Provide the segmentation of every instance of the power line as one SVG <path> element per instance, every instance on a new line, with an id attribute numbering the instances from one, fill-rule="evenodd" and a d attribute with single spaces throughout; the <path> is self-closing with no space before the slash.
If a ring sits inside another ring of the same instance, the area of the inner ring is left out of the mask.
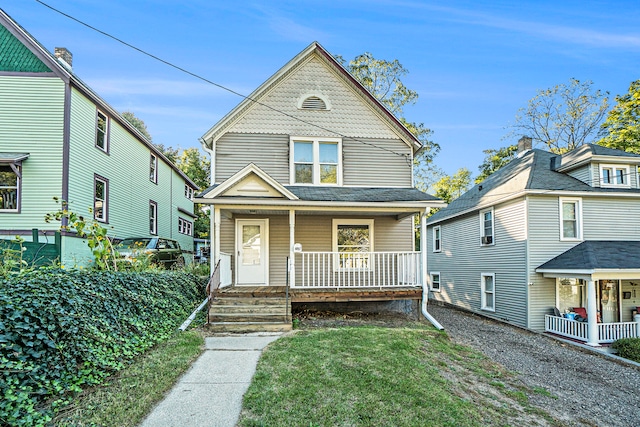
<path id="1" fill-rule="evenodd" d="M 138 52 L 164 64 L 186 74 L 254 103 L 290 118 L 350 140 L 385 151 L 404 158 L 408 161 L 409 156 L 359 139 L 354 137 L 350 137 L 339 132 L 305 120 L 291 114 L 270 106 L 218 83 L 217 83 L 157 56 L 133 45 L 113 35 L 97 28 L 66 13 L 40 0 L 34 0 L 37 2 L 57 13 L 58 13 L 86 27 L 118 42 Z"/>

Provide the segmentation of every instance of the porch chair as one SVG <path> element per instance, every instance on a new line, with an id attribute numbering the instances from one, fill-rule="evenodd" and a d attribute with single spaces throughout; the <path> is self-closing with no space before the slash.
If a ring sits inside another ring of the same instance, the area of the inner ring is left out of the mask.
<path id="1" fill-rule="evenodd" d="M 573 310 L 576 314 L 584 319 L 588 318 L 587 317 L 587 312 L 585 308 L 583 307 L 574 307 Z"/>
<path id="2" fill-rule="evenodd" d="M 556 307 L 554 307 L 553 312 L 554 312 L 554 316 L 559 317 L 563 317 L 558 308 Z"/>

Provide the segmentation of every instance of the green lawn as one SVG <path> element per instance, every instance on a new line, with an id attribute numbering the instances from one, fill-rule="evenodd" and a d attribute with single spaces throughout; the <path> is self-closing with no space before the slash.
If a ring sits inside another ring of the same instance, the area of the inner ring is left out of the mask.
<path id="1" fill-rule="evenodd" d="M 264 351 L 252 384 L 245 396 L 240 426 L 460 426 L 513 425 L 525 422 L 529 425 L 553 425 L 549 417 L 528 405 L 527 393 L 540 393 L 536 390 L 523 390 L 510 374 L 469 348 L 453 344 L 445 334 L 424 326 L 398 328 L 370 327 L 350 327 L 303 330 L 274 342 Z"/>

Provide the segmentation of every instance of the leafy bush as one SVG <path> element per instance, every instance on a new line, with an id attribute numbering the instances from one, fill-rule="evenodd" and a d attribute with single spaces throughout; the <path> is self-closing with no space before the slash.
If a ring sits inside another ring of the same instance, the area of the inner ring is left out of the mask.
<path id="1" fill-rule="evenodd" d="M 58 409 L 66 404 L 73 393 L 85 386 L 99 384 L 110 374 L 122 368 L 135 356 L 168 337 L 181 323 L 203 296 L 202 288 L 195 276 L 172 271 L 137 273 L 93 271 L 67 271 L 49 268 L 25 272 L 0 279 L 0 425 L 29 426 L 42 426 L 47 424 Z"/>
<path id="2" fill-rule="evenodd" d="M 616 350 L 619 356 L 640 363 L 640 338 L 624 338 L 616 341 L 612 344 L 612 348 Z"/>

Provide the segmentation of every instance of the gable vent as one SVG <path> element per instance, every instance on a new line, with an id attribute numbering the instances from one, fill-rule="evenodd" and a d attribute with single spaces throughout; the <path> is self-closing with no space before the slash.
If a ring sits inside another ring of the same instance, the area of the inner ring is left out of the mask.
<path id="1" fill-rule="evenodd" d="M 316 96 L 310 96 L 303 101 L 301 107 L 302 109 L 315 110 L 326 110 L 327 108 L 326 103 L 320 98 Z"/>

